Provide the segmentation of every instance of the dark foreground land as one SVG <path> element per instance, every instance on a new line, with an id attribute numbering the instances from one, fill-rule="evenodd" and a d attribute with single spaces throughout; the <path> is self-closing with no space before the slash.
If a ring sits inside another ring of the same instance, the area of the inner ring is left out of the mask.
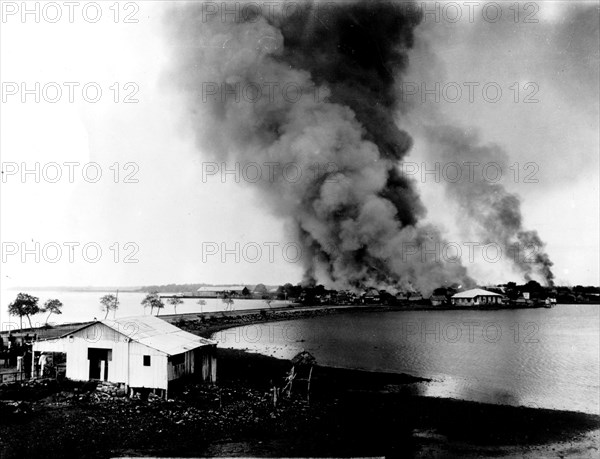
<path id="1" fill-rule="evenodd" d="M 409 376 L 315 367 L 309 404 L 299 383 L 291 399 L 281 398 L 275 408 L 270 390 L 274 383 L 281 385 L 283 376 L 290 368 L 289 362 L 233 350 L 219 349 L 219 385 L 211 387 L 188 381 L 171 394 L 171 401 L 154 400 L 144 401 L 109 396 L 93 391 L 93 385 L 68 382 L 43 381 L 29 387 L 5 386 L 0 394 L 0 458 L 32 457 L 82 457 L 103 458 L 119 456 L 276 456 L 498 457 L 597 457 L 599 417 L 578 413 L 511 407 L 423 397 L 416 394 L 415 383 L 424 381 Z"/>

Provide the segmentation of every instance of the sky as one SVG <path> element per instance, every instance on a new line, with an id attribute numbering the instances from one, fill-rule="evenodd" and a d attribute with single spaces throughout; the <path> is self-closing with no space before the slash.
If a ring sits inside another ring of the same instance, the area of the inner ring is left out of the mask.
<path id="1" fill-rule="evenodd" d="M 117 23 L 112 3 L 100 3 L 101 17 L 93 7 L 74 11 L 71 23 L 68 8 L 58 1 L 61 18 L 53 23 L 57 10 L 40 1 L 40 21 L 5 6 L 20 8 L 21 2 L 3 2 L 0 42 L 2 93 L 0 142 L 3 175 L 0 192 L 1 287 L 32 286 L 128 286 L 174 283 L 297 283 L 302 277 L 299 248 L 285 223 L 269 213 L 241 174 L 207 174 L 216 164 L 196 146 L 183 101 L 168 80 L 169 65 L 177 48 L 165 30 L 164 14 L 170 6 L 166 1 L 119 2 Z M 414 145 L 407 161 L 432 161 L 421 126 L 433 119 L 477 131 L 481 140 L 501 145 L 521 174 L 516 181 L 505 172 L 504 186 L 521 196 L 525 227 L 538 230 L 553 261 L 557 284 L 599 284 L 599 264 L 598 21 L 597 3 L 535 2 L 536 10 L 519 3 L 517 23 L 505 8 L 499 21 L 484 20 L 477 9 L 472 23 L 465 16 L 455 22 L 450 9 L 441 10 L 438 22 L 431 15 L 418 27 L 416 43 L 404 83 L 455 83 L 464 88 L 464 82 L 495 83 L 503 90 L 499 101 L 491 104 L 477 90 L 471 103 L 465 93 L 457 102 L 420 100 L 421 93 L 411 96 L 405 113 L 398 113 L 398 123 L 414 137 Z M 444 230 L 449 240 L 462 241 L 456 225 L 457 211 L 444 195 L 443 184 L 417 177 L 417 186 L 429 211 L 426 219 Z M 521 279 L 505 266 L 481 262 L 467 264 L 468 272 L 483 284 Z M 525 183 L 524 174 L 532 171 L 537 182 Z M 521 102 L 534 92 L 535 104 Z M 523 22 L 529 13 L 539 22 Z M 515 99 L 515 82 L 520 91 L 518 103 Z M 22 89 L 34 90 L 23 97 Z"/>

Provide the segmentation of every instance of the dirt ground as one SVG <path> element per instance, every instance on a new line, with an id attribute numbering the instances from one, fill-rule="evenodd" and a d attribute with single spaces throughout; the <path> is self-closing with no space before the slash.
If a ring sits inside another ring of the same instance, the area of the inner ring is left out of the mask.
<path id="1" fill-rule="evenodd" d="M 174 391 L 170 402 L 151 398 L 148 402 L 120 397 L 107 397 L 92 391 L 90 385 L 48 382 L 27 390 L 0 390 L 0 455 L 3 459 L 22 457 L 44 458 L 65 457 L 87 457 L 94 458 L 150 456 L 172 457 L 249 456 L 271 457 L 292 456 L 343 457 L 356 456 L 420 457 L 598 457 L 598 416 L 576 413 L 492 405 L 452 400 L 421 397 L 413 390 L 415 383 L 424 381 L 409 376 L 315 367 L 310 404 L 299 384 L 291 400 L 284 397 L 274 407 L 271 389 L 274 383 L 280 384 L 291 363 L 268 357 L 231 350 L 219 349 L 219 385 L 210 387 L 189 380 Z"/>

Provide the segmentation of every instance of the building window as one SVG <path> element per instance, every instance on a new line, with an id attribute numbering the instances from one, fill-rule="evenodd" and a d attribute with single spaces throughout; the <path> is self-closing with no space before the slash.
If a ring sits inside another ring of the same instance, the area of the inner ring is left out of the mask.
<path id="1" fill-rule="evenodd" d="M 143 365 L 146 366 L 151 366 L 151 356 L 149 355 L 144 355 L 143 358 Z"/>

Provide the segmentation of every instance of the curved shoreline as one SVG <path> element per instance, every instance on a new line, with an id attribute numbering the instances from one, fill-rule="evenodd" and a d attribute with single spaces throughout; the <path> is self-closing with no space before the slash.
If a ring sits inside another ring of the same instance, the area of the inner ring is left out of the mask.
<path id="1" fill-rule="evenodd" d="M 30 414 L 18 414 L 20 421 L 13 424 L 0 422 L 0 455 L 23 457 L 26 450 L 30 457 L 68 457 L 76 452 L 86 451 L 90 457 L 104 458 L 122 456 L 182 456 L 328 457 L 375 456 L 402 457 L 522 457 L 530 459 L 541 457 L 569 457 L 596 458 L 598 453 L 600 416 L 577 412 L 481 403 L 457 399 L 420 396 L 418 383 L 427 384 L 427 380 L 401 374 L 318 366 L 314 368 L 309 404 L 301 384 L 295 385 L 293 398 L 282 397 L 278 405 L 273 407 L 271 388 L 281 385 L 291 362 L 261 354 L 218 347 L 218 386 L 182 385 L 174 400 L 146 403 L 134 400 L 118 400 L 85 404 L 69 394 L 66 400 L 59 392 L 57 400 L 45 399 L 29 404 Z M 267 311 L 233 311 L 226 314 L 217 313 L 209 320 L 196 314 L 177 315 L 167 319 L 192 332 L 206 337 L 232 327 L 350 312 L 386 312 L 400 309 L 381 307 L 340 308 L 289 308 Z M 98 445 L 92 457 L 89 453 L 89 444 Z M 44 430 L 49 438 L 36 435 Z"/>
<path id="2" fill-rule="evenodd" d="M 232 311 L 225 315 L 214 313 L 211 321 L 186 320 L 174 321 L 177 325 L 186 330 L 204 337 L 213 339 L 217 333 L 239 327 L 261 324 L 326 316 L 333 314 L 365 312 L 389 312 L 414 311 L 418 310 L 427 311 L 433 310 L 438 311 L 442 309 L 429 307 L 423 308 L 402 308 L 379 305 L 372 305 L 368 306 L 340 307 L 335 308 L 327 307 L 317 307 L 297 309 L 281 308 L 271 310 L 265 315 L 250 310 L 240 315 L 238 311 Z M 333 371 L 342 371 L 355 372 L 361 375 L 372 375 L 376 379 L 398 376 L 404 378 L 404 383 L 425 383 L 434 381 L 430 377 L 402 372 L 368 369 L 350 366 L 317 365 L 321 368 Z M 247 349 L 219 348 L 225 350 L 239 352 L 240 356 L 245 355 L 251 359 L 258 355 L 284 362 L 289 360 Z M 529 408 L 525 405 L 517 405 L 483 402 L 465 399 L 447 397 L 450 400 L 455 400 L 460 402 L 477 403 L 518 408 Z M 551 408 L 530 408 L 534 409 L 544 409 L 561 412 L 579 413 L 600 418 L 599 413 Z"/>
<path id="3" fill-rule="evenodd" d="M 402 423 L 412 426 L 411 440 L 419 453 L 436 457 L 520 457 L 532 459 L 539 457 L 573 457 L 595 458 L 600 446 L 600 415 L 583 412 L 488 403 L 460 399 L 424 396 L 420 394 L 419 383 L 426 384 L 432 380 L 405 374 L 317 365 L 315 386 L 335 398 L 347 398 L 345 409 L 353 409 L 355 403 L 367 400 L 368 411 L 378 410 L 384 424 L 395 422 L 394 408 L 407 415 L 409 420 Z M 281 373 L 291 365 L 287 360 L 245 350 L 219 348 L 219 360 L 225 367 L 223 374 L 228 380 L 241 378 L 247 384 L 255 384 L 257 380 L 243 373 L 271 375 Z M 263 317 L 229 318 L 203 329 L 211 336 L 220 331 L 245 325 L 320 316 L 333 313 L 352 312 L 351 308 L 326 312 L 308 311 L 276 315 L 267 320 Z M 380 307 L 358 310 L 362 312 L 393 312 L 401 309 Z M 251 453 L 258 445 L 245 445 Z"/>
<path id="4" fill-rule="evenodd" d="M 205 338 L 209 338 L 216 333 L 228 329 L 240 326 L 307 318 L 324 316 L 334 314 L 364 312 L 389 312 L 400 311 L 408 309 L 379 305 L 367 305 L 363 306 L 339 306 L 295 307 L 268 309 L 259 309 L 205 313 L 190 313 L 159 316 L 161 318 L 185 330 L 196 334 Z M 412 310 L 422 310 L 420 309 L 409 309 Z"/>

